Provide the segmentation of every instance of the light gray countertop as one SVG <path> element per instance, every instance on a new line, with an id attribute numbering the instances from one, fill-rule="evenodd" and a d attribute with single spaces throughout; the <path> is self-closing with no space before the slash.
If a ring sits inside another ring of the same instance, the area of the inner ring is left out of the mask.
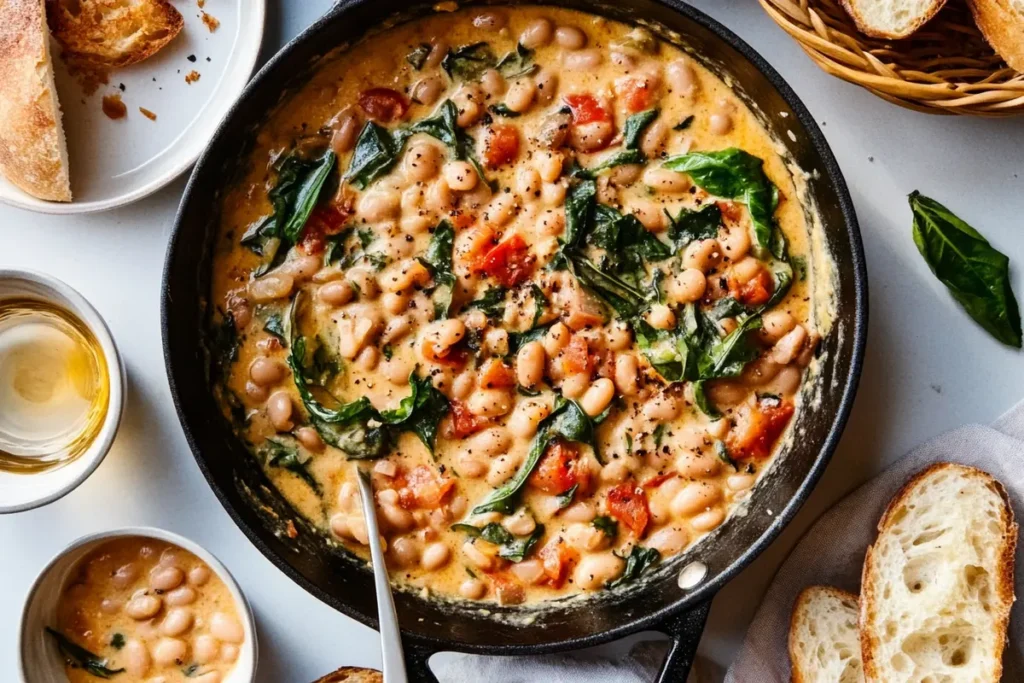
<path id="1" fill-rule="evenodd" d="M 870 330 L 865 368 L 853 413 L 836 455 L 812 496 L 778 540 L 716 597 L 701 647 L 702 655 L 724 666 L 732 657 L 776 567 L 809 524 L 833 502 L 918 443 L 962 423 L 991 421 L 1024 395 L 1024 355 L 995 343 L 958 308 L 915 250 L 910 234 L 911 218 L 905 195 L 916 189 L 945 203 L 1011 258 L 1015 291 L 1024 295 L 1024 145 L 1022 119 L 996 120 L 928 116 L 903 110 L 821 72 L 752 0 L 696 0 L 693 4 L 719 19 L 751 44 L 788 80 L 823 128 L 849 184 L 864 236 L 870 282 Z M 52 273 L 80 291 L 105 316 L 125 358 L 129 381 L 125 416 L 118 439 L 103 465 L 71 495 L 42 509 L 0 518 L 3 581 L 0 587 L 0 681 L 17 680 L 15 647 L 21 602 L 30 583 L 46 561 L 69 542 L 86 533 L 117 526 L 152 525 L 174 530 L 202 544 L 229 566 L 254 607 L 259 628 L 261 683 L 310 681 L 340 665 L 380 666 L 377 634 L 324 605 L 287 579 L 246 540 L 214 497 L 189 452 L 172 405 L 163 365 L 159 317 L 160 283 L 165 248 L 184 178 L 131 207 L 81 218 L 42 216 L 0 206 L 0 267 L 24 267 Z M 329 0 L 270 0 L 265 52 L 277 48 L 329 6 Z"/>

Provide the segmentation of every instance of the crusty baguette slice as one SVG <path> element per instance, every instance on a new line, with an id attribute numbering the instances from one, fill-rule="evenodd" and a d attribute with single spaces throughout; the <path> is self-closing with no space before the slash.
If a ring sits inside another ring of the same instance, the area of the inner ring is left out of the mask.
<path id="1" fill-rule="evenodd" d="M 879 534 L 868 550 L 863 568 L 860 604 L 861 647 L 866 682 L 895 683 L 906 681 L 999 682 L 1008 621 L 1013 600 L 1014 553 L 1018 531 L 1006 492 L 1000 483 L 983 471 L 957 464 L 941 463 L 929 467 L 909 480 L 891 501 L 879 523 Z"/>
<path id="2" fill-rule="evenodd" d="M 178 35 L 184 24 L 182 15 L 166 0 L 46 0 L 50 27 L 54 36 L 64 49 L 64 56 L 75 62 L 102 68 L 117 68 L 136 63 L 153 55 Z"/>
<path id="3" fill-rule="evenodd" d="M 355 667 L 343 667 L 317 680 L 313 683 L 383 683 L 383 677 L 381 672 L 375 670 Z"/>
<path id="4" fill-rule="evenodd" d="M 789 648 L 793 683 L 864 683 L 858 627 L 858 596 L 831 587 L 821 586 L 812 586 L 803 590 L 798 597 L 792 614 L 789 636 Z"/>
<path id="5" fill-rule="evenodd" d="M 842 4 L 861 32 L 871 37 L 895 39 L 904 38 L 912 34 L 935 15 L 944 5 L 946 0 L 842 0 Z"/>
<path id="6" fill-rule="evenodd" d="M 1024 73 L 1024 0 L 969 0 L 969 4 L 977 24 L 993 49 L 1015 70 Z"/>
<path id="7" fill-rule="evenodd" d="M 62 116 L 55 86 L 43 0 L 0 0 L 0 171 L 12 183 L 32 196 L 49 201 L 71 201 L 67 147 L 62 126 Z"/>

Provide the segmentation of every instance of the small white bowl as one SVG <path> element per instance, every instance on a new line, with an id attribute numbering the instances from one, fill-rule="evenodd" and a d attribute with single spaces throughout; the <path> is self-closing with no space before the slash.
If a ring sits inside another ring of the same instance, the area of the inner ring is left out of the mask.
<path id="1" fill-rule="evenodd" d="M 73 313 L 88 327 L 99 343 L 106 363 L 109 376 L 109 401 L 107 413 L 100 431 L 86 451 L 70 462 L 44 471 L 31 473 L 14 473 L 0 470 L 0 514 L 24 511 L 55 501 L 73 490 L 95 470 L 109 450 L 119 427 L 123 410 L 126 372 L 116 345 L 103 319 L 87 300 L 71 287 L 51 276 L 33 271 L 0 269 L 0 300 L 15 298 L 27 298 L 47 301 L 61 306 Z"/>
<path id="2" fill-rule="evenodd" d="M 192 553 L 202 560 L 221 578 L 231 594 L 245 634 L 236 664 L 222 683 L 252 683 L 255 678 L 258 650 L 255 624 L 252 611 L 238 584 L 227 569 L 216 557 L 194 542 L 172 532 L 152 527 L 128 527 L 88 535 L 77 540 L 51 560 L 40 573 L 29 590 L 22 611 L 18 648 L 20 679 L 22 683 L 67 683 L 64 661 L 52 637 L 45 633 L 45 627 L 55 625 L 58 600 L 75 565 L 89 552 L 102 543 L 115 538 L 137 536 L 156 539 L 176 545 Z"/>

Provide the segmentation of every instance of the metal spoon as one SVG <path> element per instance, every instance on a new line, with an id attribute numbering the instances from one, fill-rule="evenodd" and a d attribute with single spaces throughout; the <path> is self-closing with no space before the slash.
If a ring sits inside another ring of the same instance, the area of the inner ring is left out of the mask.
<path id="1" fill-rule="evenodd" d="M 384 560 L 374 502 L 370 473 L 357 465 L 357 477 L 362 499 L 373 569 L 383 661 L 382 671 L 384 683 L 408 683 L 400 631 L 387 570 Z"/>

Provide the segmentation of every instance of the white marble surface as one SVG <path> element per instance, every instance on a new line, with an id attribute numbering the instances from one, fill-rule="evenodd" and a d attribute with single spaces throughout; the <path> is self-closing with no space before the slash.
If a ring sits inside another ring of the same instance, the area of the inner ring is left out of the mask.
<path id="1" fill-rule="evenodd" d="M 854 411 L 839 450 L 814 494 L 780 539 L 717 596 L 700 652 L 721 665 L 728 663 L 775 568 L 808 524 L 836 499 L 920 441 L 965 422 L 989 422 L 1024 395 L 1024 355 L 993 342 L 960 311 L 929 271 L 912 244 L 906 195 L 915 188 L 942 201 L 974 225 L 1012 259 L 1017 296 L 1024 295 L 1024 177 L 1024 130 L 1020 119 L 997 121 L 932 117 L 902 110 L 820 72 L 752 0 L 696 0 L 694 4 L 734 29 L 786 77 L 821 124 L 850 185 L 864 237 L 870 277 L 871 318 L 867 360 Z M 260 629 L 260 683 L 307 682 L 341 664 L 379 666 L 377 634 L 332 610 L 289 581 L 248 543 L 215 499 L 190 455 L 174 412 L 164 373 L 159 325 L 159 287 L 165 247 L 183 179 L 133 207 L 87 217 L 47 217 L 0 206 L 0 267 L 26 267 L 53 273 L 81 291 L 106 318 L 124 354 L 130 380 L 126 412 L 120 435 L 106 461 L 84 485 L 62 500 L 43 509 L 0 518 L 0 681 L 17 681 L 15 644 L 22 598 L 39 568 L 65 544 L 85 533 L 116 526 L 144 524 L 166 527 L 200 542 L 231 568 L 252 602 Z M 271 0 L 265 50 L 274 50 L 328 7 L 330 0 Z"/>

